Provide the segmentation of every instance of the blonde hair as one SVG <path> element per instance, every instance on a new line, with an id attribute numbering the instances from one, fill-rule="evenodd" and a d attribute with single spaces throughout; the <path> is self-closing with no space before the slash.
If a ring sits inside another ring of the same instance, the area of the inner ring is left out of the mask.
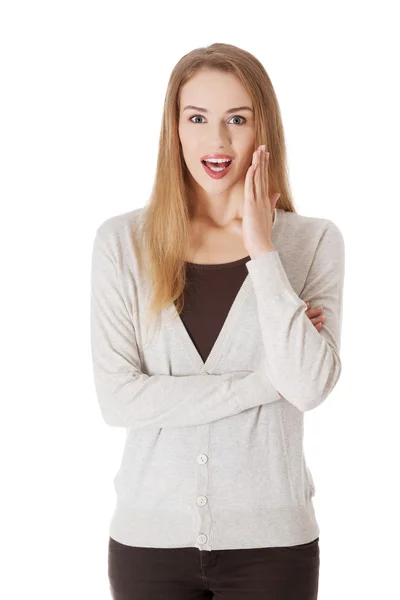
<path id="1" fill-rule="evenodd" d="M 187 169 L 183 156 L 178 131 L 180 89 L 199 70 L 218 70 L 236 75 L 250 95 L 253 103 L 255 123 L 255 149 L 261 144 L 266 143 L 270 153 L 269 166 L 269 178 L 271 194 L 277 192 L 281 194 L 276 207 L 291 212 L 296 212 L 292 200 L 287 169 L 286 149 L 281 114 L 276 95 L 269 76 L 260 61 L 247 51 L 230 44 L 215 43 L 209 46 L 195 49 L 182 57 L 174 68 L 170 76 L 165 97 L 155 178 L 151 194 L 142 216 L 142 230 L 144 237 L 139 254 L 140 264 L 144 258 L 146 262 L 146 272 L 150 274 L 152 281 L 151 287 L 152 295 L 148 309 L 148 317 L 153 317 L 175 301 L 178 315 L 183 310 L 186 279 L 185 257 L 189 246 L 189 227 L 192 210 L 188 192 Z"/>

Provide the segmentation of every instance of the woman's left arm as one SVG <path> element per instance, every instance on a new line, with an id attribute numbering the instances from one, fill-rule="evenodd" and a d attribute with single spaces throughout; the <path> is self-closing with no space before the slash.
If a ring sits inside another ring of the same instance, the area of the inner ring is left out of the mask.
<path id="1" fill-rule="evenodd" d="M 265 364 L 270 381 L 282 396 L 302 411 L 310 410 L 321 404 L 328 396 L 338 382 L 341 372 L 340 350 L 345 262 L 345 250 L 343 237 L 340 230 L 332 221 L 328 221 L 317 245 L 305 284 L 299 297 L 293 289 L 281 261 L 278 251 L 269 249 L 246 263 L 257 299 L 257 308 L 265 353 Z M 307 309 L 306 300 L 313 306 L 323 306 L 325 321 L 319 333 L 305 313 Z"/>

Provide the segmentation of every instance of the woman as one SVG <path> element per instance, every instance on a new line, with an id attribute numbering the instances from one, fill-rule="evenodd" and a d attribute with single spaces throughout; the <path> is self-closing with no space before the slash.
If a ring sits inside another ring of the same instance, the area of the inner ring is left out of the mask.
<path id="1" fill-rule="evenodd" d="M 109 576 L 111 593 L 116 600 L 156 599 L 303 600 L 317 599 L 319 570 L 319 529 L 312 504 L 315 487 L 303 453 L 303 414 L 319 406 L 335 387 L 341 373 L 340 350 L 344 272 L 344 244 L 341 232 L 331 220 L 297 215 L 292 202 L 287 176 L 284 135 L 278 103 L 269 77 L 260 62 L 248 52 L 227 44 L 216 44 L 187 53 L 174 68 L 167 88 L 154 189 L 148 206 L 106 219 L 96 230 L 92 261 L 91 336 L 95 384 L 101 412 L 107 425 L 126 428 L 127 437 L 121 465 L 114 482 L 118 501 L 109 530 Z M 150 322 L 155 326 L 151 338 L 147 337 Z"/>

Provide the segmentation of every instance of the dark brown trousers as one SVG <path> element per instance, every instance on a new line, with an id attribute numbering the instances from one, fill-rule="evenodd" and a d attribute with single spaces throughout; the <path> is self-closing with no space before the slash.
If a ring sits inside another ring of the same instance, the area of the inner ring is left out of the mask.
<path id="1" fill-rule="evenodd" d="M 283 547 L 202 551 L 195 547 L 169 549 L 134 547 L 119 543 L 110 537 L 108 553 L 108 576 L 113 600 L 316 600 L 318 595 L 319 566 L 320 562 L 319 537 L 309 543 L 288 547 Z"/>

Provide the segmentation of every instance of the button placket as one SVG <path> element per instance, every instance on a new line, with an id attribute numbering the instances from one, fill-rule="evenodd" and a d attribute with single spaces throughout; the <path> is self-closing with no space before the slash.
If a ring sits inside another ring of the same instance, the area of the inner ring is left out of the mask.
<path id="1" fill-rule="evenodd" d="M 200 550 L 211 550 L 210 541 L 210 534 L 212 522 L 210 509 L 208 505 L 209 500 L 206 494 L 208 489 L 209 469 L 209 457 L 207 453 L 209 448 L 210 424 L 206 424 L 197 426 L 197 435 L 198 453 L 196 457 L 197 467 L 197 494 L 196 499 L 197 517 L 195 520 L 195 526 L 197 526 L 197 531 L 194 532 L 197 545 Z"/>

